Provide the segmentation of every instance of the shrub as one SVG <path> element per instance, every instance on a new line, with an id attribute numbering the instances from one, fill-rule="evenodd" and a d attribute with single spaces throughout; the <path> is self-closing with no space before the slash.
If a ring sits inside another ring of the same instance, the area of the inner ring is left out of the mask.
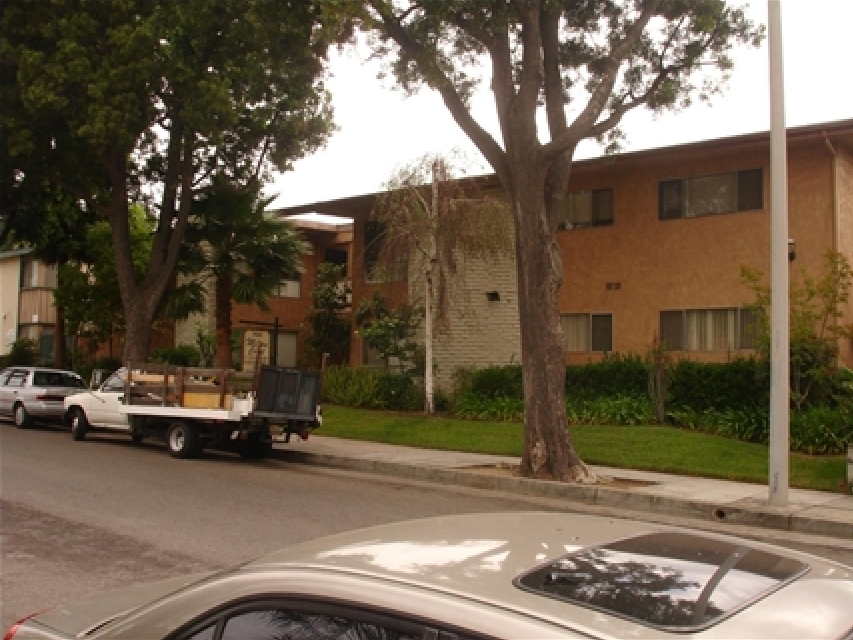
<path id="1" fill-rule="evenodd" d="M 567 400 L 567 416 L 570 424 L 593 424 L 630 425 L 651 424 L 656 423 L 653 404 L 648 398 L 632 396 L 618 396 L 610 398 L 596 398 L 584 400 L 571 399 Z"/>
<path id="2" fill-rule="evenodd" d="M 199 365 L 201 355 L 198 349 L 191 345 L 177 345 L 179 346 L 162 348 L 154 351 L 151 358 L 152 362 L 180 366 L 187 366 L 194 367 Z"/>
<path id="3" fill-rule="evenodd" d="M 761 360 L 738 358 L 725 363 L 701 363 L 689 360 L 680 360 L 673 369 L 669 389 L 669 405 L 675 409 L 688 409 L 700 412 L 708 410 L 724 411 L 730 409 L 744 409 L 766 406 L 769 402 L 769 388 L 766 383 L 764 368 L 766 364 Z"/>
<path id="4" fill-rule="evenodd" d="M 322 392 L 323 400 L 331 403 L 361 408 L 400 410 L 416 410 L 423 409 L 424 400 L 420 390 L 410 376 L 370 367 L 349 367 L 341 365 L 328 367 L 324 372 Z"/>
<path id="5" fill-rule="evenodd" d="M 22 366 L 30 366 L 35 365 L 40 354 L 38 341 L 28 338 L 20 338 L 10 344 L 10 350 L 6 357 L 6 365 L 9 366 L 17 365 Z"/>
<path id="6" fill-rule="evenodd" d="M 503 397 L 487 399 L 481 398 L 471 392 L 457 396 L 453 403 L 453 414 L 461 418 L 480 420 L 492 420 L 514 422 L 523 422 L 524 404 L 520 398 L 508 397 Z"/>
<path id="7" fill-rule="evenodd" d="M 808 453 L 822 454 L 843 453 L 846 449 L 847 443 L 853 443 L 853 414 L 825 407 L 813 407 L 800 412 L 791 413 L 790 432 L 791 449 Z"/>
<path id="8" fill-rule="evenodd" d="M 522 381 L 522 370 L 520 365 L 505 365 L 501 366 L 493 366 L 468 372 L 467 378 L 462 383 L 463 387 L 460 391 L 464 394 L 470 394 L 480 399 L 486 400 L 504 398 L 513 398 L 521 400 L 523 396 Z"/>
<path id="9" fill-rule="evenodd" d="M 640 356 L 612 354 L 607 356 L 600 362 L 581 365 L 568 365 L 566 373 L 566 394 L 568 398 L 587 399 L 622 396 L 631 397 L 645 397 L 648 391 L 649 368 Z"/>

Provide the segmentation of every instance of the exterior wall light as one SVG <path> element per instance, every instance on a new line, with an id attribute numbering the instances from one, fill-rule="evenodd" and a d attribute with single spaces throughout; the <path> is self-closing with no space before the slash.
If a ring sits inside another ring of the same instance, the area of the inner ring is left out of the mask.
<path id="1" fill-rule="evenodd" d="M 789 262 L 793 262 L 796 258 L 796 244 L 794 239 L 788 238 L 788 254 Z"/>

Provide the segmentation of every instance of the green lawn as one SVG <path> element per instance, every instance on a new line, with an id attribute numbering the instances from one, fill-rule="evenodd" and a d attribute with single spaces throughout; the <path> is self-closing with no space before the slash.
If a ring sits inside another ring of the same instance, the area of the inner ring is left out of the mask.
<path id="1" fill-rule="evenodd" d="M 765 446 L 664 426 L 574 426 L 570 432 L 582 459 L 593 464 L 760 483 L 767 483 L 768 452 Z M 520 455 L 522 446 L 522 425 L 515 423 L 470 421 L 444 417 L 428 418 L 421 415 L 371 411 L 325 405 L 324 410 L 324 424 L 319 434 L 329 436 L 427 448 L 509 455 Z M 829 491 L 841 491 L 846 472 L 845 456 L 812 456 L 792 453 L 790 461 L 790 486 Z"/>

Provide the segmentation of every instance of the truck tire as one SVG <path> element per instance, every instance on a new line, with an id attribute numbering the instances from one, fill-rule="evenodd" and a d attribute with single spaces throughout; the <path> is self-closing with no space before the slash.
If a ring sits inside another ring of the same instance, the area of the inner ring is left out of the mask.
<path id="1" fill-rule="evenodd" d="M 25 428 L 31 425 L 31 420 L 25 406 L 19 402 L 14 405 L 13 414 L 14 423 L 17 428 Z"/>
<path id="2" fill-rule="evenodd" d="M 172 457 L 186 459 L 198 455 L 198 434 L 196 428 L 191 424 L 183 422 L 175 422 L 170 425 L 167 435 L 167 445 L 169 452 Z"/>
<path id="3" fill-rule="evenodd" d="M 89 423 L 83 410 L 79 407 L 73 407 L 70 411 L 70 419 L 69 419 L 71 431 L 72 439 L 76 441 L 83 441 L 89 428 Z"/>

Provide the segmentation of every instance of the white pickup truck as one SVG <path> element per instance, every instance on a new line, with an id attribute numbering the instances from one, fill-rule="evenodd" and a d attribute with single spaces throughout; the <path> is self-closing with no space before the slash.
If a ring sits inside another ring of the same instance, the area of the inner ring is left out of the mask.
<path id="1" fill-rule="evenodd" d="M 305 438 L 309 432 L 322 424 L 321 410 L 317 402 L 319 391 L 319 373 L 279 367 L 264 366 L 254 375 L 226 369 L 205 369 L 145 364 L 118 369 L 96 390 L 74 394 L 65 399 L 65 420 L 75 441 L 83 440 L 89 431 L 102 429 L 127 433 L 135 443 L 149 437 L 164 438 L 171 456 L 182 458 L 195 457 L 208 447 L 235 451 L 247 458 L 262 458 L 270 452 L 274 438 L 289 441 L 293 433 Z"/>

